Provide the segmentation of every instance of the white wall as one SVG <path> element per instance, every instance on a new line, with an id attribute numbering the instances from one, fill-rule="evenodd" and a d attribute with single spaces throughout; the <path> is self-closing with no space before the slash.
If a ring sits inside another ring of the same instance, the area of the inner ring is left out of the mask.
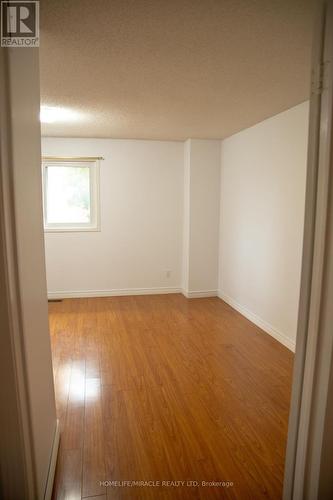
<path id="1" fill-rule="evenodd" d="M 218 273 L 219 220 L 220 180 L 220 159 L 221 141 L 189 139 L 185 144 L 184 153 L 184 178 L 185 190 L 184 201 L 184 282 L 183 287 L 185 295 L 189 297 L 212 296 L 217 295 Z"/>
<path id="2" fill-rule="evenodd" d="M 182 285 L 183 293 L 186 294 L 189 288 L 189 261 L 190 239 L 190 163 L 191 141 L 187 140 L 184 144 L 184 194 L 183 229 L 183 256 L 182 267 L 183 265 L 182 274 Z"/>
<path id="3" fill-rule="evenodd" d="M 100 172 L 101 232 L 46 233 L 45 238 L 48 289 L 51 296 L 92 295 L 91 291 L 108 294 L 180 291 L 182 282 L 183 217 L 183 195 L 184 185 L 183 162 L 183 143 L 179 142 L 97 139 L 42 138 L 42 155 L 69 156 L 103 156 Z M 172 271 L 169 278 L 166 271 Z"/>
<path id="4" fill-rule="evenodd" d="M 300 281 L 305 193 L 308 113 L 308 103 L 304 103 L 266 120 L 223 141 L 221 161 L 221 200 L 219 296 L 225 300 L 292 349 L 295 343 Z"/>

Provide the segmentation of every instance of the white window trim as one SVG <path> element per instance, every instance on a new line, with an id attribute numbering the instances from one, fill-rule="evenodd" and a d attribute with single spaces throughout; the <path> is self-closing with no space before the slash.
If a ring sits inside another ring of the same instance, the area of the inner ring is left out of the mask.
<path id="1" fill-rule="evenodd" d="M 56 157 L 42 158 L 42 177 L 43 199 L 43 210 L 44 232 L 54 232 L 58 233 L 67 232 L 97 232 L 101 230 L 100 225 L 100 171 L 99 158 L 69 157 L 71 158 Z M 47 177 L 47 166 L 53 165 L 79 166 L 79 165 L 90 163 L 90 200 L 91 222 L 87 223 L 47 223 L 47 191 L 46 187 Z"/>

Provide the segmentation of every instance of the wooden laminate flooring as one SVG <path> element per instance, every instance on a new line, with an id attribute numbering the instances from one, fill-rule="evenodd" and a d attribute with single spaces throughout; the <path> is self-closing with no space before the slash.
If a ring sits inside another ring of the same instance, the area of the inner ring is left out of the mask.
<path id="1" fill-rule="evenodd" d="M 167 295 L 74 299 L 49 304 L 49 312 L 57 409 L 61 427 L 61 441 L 57 465 L 53 498 L 71 500 L 86 498 L 90 500 L 118 499 L 248 499 L 281 499 L 293 357 L 291 352 L 246 319 L 218 298 L 188 299 L 179 294 Z M 202 481 L 216 483 L 202 486 Z"/>

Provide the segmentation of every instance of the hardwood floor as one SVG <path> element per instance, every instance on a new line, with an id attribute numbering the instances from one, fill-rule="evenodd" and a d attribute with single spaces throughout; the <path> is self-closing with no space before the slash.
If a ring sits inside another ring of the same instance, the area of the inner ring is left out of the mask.
<path id="1" fill-rule="evenodd" d="M 53 498 L 72 500 L 84 498 L 95 499 L 208 499 L 212 498 L 241 499 L 281 499 L 293 357 L 291 352 L 217 298 L 187 300 L 181 294 L 169 295 L 121 297 L 90 299 L 72 299 L 50 304 L 49 311 L 57 406 L 62 433 Z M 112 486 L 110 481 L 190 481 L 197 481 L 200 485 L 120 486 Z M 230 486 L 202 486 L 200 481 L 233 482 Z"/>

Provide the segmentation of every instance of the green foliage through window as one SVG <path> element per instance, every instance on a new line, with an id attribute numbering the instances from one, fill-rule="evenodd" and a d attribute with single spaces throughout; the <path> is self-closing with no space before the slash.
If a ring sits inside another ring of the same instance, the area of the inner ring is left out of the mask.
<path id="1" fill-rule="evenodd" d="M 47 167 L 47 194 L 46 198 L 47 202 L 47 223 L 90 223 L 90 198 L 90 170 L 88 166 L 73 166 L 51 165 Z"/>

